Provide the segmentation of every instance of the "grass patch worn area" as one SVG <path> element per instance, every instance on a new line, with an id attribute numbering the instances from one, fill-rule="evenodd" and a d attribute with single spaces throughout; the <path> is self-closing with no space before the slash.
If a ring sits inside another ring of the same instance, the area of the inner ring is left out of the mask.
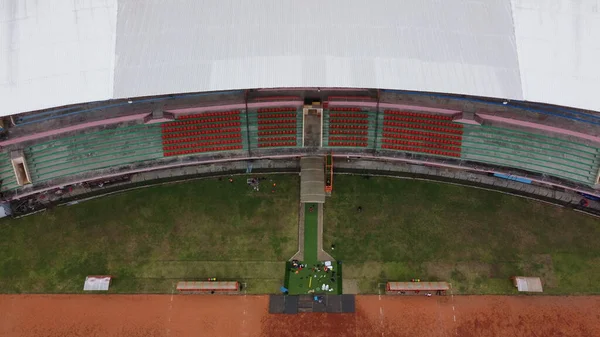
<path id="1" fill-rule="evenodd" d="M 337 175 L 335 192 L 325 205 L 324 224 L 324 248 L 336 243 L 335 251 L 329 251 L 336 259 L 344 261 L 344 278 L 357 279 L 361 292 L 376 293 L 378 283 L 388 281 L 407 281 L 413 278 L 432 281 L 448 281 L 453 283 L 456 292 L 475 294 L 509 294 L 517 293 L 508 280 L 512 275 L 540 276 L 545 286 L 545 293 L 556 294 L 600 293 L 600 223 L 598 219 L 563 208 L 500 193 L 440 183 L 379 177 L 366 178 L 357 176 Z M 362 212 L 357 212 L 357 206 L 362 206 Z"/>
<path id="2" fill-rule="evenodd" d="M 304 236 L 304 262 L 311 264 L 316 264 L 318 261 L 318 256 L 317 252 L 318 244 L 318 205 L 315 203 L 307 203 L 303 206 L 305 207 Z"/>
<path id="3" fill-rule="evenodd" d="M 238 280 L 247 284 L 247 291 L 256 293 L 275 292 L 282 283 L 282 272 L 286 260 L 296 252 L 299 182 L 297 176 L 270 175 L 261 183 L 278 185 L 273 193 L 269 187 L 254 192 L 246 183 L 246 176 L 235 176 L 233 184 L 226 179 L 212 178 L 158 186 L 135 190 L 87 201 L 77 205 L 57 208 L 25 218 L 0 221 L 0 292 L 8 293 L 29 292 L 81 292 L 86 274 L 114 274 L 113 292 L 170 292 L 174 283 L 183 280 L 196 280 L 212 277 Z"/>

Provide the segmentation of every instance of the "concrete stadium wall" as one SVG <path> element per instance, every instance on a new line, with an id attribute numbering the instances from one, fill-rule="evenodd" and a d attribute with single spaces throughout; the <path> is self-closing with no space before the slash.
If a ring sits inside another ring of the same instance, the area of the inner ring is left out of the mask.
<path id="1" fill-rule="evenodd" d="M 571 208 L 595 216 L 600 216 L 600 203 L 593 201 L 585 208 L 578 204 L 582 196 L 572 191 L 553 188 L 545 185 L 531 184 L 525 184 L 515 181 L 497 178 L 485 173 L 475 171 L 455 170 L 442 167 L 434 167 L 408 163 L 388 161 L 377 158 L 366 159 L 354 157 L 338 156 L 334 158 L 335 175 L 346 174 L 369 176 L 382 176 L 394 178 L 424 180 L 436 182 L 453 184 L 494 191 L 540 201 L 562 207 Z M 260 175 L 265 174 L 300 174 L 300 160 L 296 157 L 274 159 L 263 159 L 248 161 L 232 161 L 200 165 L 165 168 L 159 170 L 140 172 L 131 174 L 128 181 L 103 188 L 92 189 L 75 185 L 73 189 L 67 190 L 59 195 L 51 193 L 47 194 L 42 202 L 36 201 L 36 206 L 30 210 L 31 214 L 50 208 L 63 205 L 70 205 L 105 196 L 151 186 L 198 179 L 221 177 L 227 177 L 247 174 L 249 165 L 253 166 L 250 174 Z M 29 213 L 16 214 L 22 216 Z"/>

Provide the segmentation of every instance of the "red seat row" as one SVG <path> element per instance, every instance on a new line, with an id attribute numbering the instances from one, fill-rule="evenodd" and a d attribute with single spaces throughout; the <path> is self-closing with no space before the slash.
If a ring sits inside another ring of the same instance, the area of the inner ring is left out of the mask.
<path id="1" fill-rule="evenodd" d="M 282 113 L 278 114 L 267 114 L 257 115 L 258 118 L 289 118 L 296 117 L 296 114 L 292 113 Z"/>
<path id="2" fill-rule="evenodd" d="M 346 111 L 359 112 L 363 110 L 361 108 L 353 107 L 332 107 L 328 110 L 333 111 Z"/>
<path id="3" fill-rule="evenodd" d="M 207 136 L 187 138 L 182 138 L 167 140 L 163 140 L 163 144 L 174 144 L 188 142 L 207 140 L 221 139 L 236 138 L 240 138 L 242 134 L 238 133 L 229 133 L 231 134 L 227 134 L 217 135 Z"/>
<path id="4" fill-rule="evenodd" d="M 295 129 L 297 128 L 296 124 L 284 124 L 280 125 L 260 125 L 258 126 L 258 130 L 281 129 L 291 129 L 291 128 Z"/>
<path id="5" fill-rule="evenodd" d="M 296 146 L 296 142 L 275 142 L 273 143 L 260 143 L 259 142 L 258 147 L 287 147 Z"/>
<path id="6" fill-rule="evenodd" d="M 462 129 L 464 125 L 455 123 L 449 122 L 443 122 L 434 120 L 422 119 L 417 119 L 406 117 L 390 116 L 388 115 L 384 117 L 384 120 L 392 120 L 410 122 L 417 123 L 421 123 L 448 127 Z"/>
<path id="7" fill-rule="evenodd" d="M 163 139 L 171 138 L 175 138 L 186 137 L 205 134 L 213 134 L 222 133 L 241 132 L 241 128 L 230 128 L 226 129 L 213 129 L 198 131 L 189 132 L 173 133 L 166 133 L 168 134 L 163 133 L 162 136 Z M 163 132 L 165 132 L 164 129 Z"/>
<path id="8" fill-rule="evenodd" d="M 406 141 L 394 139 L 385 139 L 384 137 L 383 142 L 386 143 L 397 144 L 404 145 L 420 147 L 434 148 L 446 150 L 451 151 L 458 152 L 462 151 L 460 147 L 449 146 L 437 144 L 429 143 L 422 143 L 418 142 Z"/>
<path id="9" fill-rule="evenodd" d="M 204 129 L 204 128 L 209 129 L 214 129 L 228 127 L 237 127 L 241 126 L 241 122 L 228 122 L 230 123 L 208 124 L 195 125 L 178 128 L 163 129 L 162 131 L 163 133 L 178 132 L 191 130 Z"/>
<path id="10" fill-rule="evenodd" d="M 332 146 L 351 147 L 367 147 L 368 145 L 368 143 L 364 142 L 328 142 L 328 146 Z"/>
<path id="11" fill-rule="evenodd" d="M 331 129 L 331 128 L 342 129 L 364 129 L 364 130 L 368 129 L 368 125 L 355 125 L 337 124 L 332 124 L 328 127 Z"/>
<path id="12" fill-rule="evenodd" d="M 164 146 L 163 149 L 164 151 L 168 150 L 172 150 L 190 148 L 194 148 L 208 146 L 226 144 L 238 144 L 242 142 L 242 140 L 240 139 L 227 139 L 225 140 L 218 141 L 214 141 L 199 143 L 190 143 L 171 146 Z"/>
<path id="13" fill-rule="evenodd" d="M 334 134 L 353 135 L 367 135 L 368 133 L 367 131 L 349 130 L 329 130 L 329 134 Z"/>
<path id="14" fill-rule="evenodd" d="M 172 152 L 166 152 L 165 151 L 164 156 L 172 156 L 189 154 L 206 152 L 225 151 L 241 149 L 244 147 L 241 145 L 235 145 L 233 146 L 216 147 L 208 148 L 201 148 L 188 150 Z"/>
<path id="15" fill-rule="evenodd" d="M 222 116 L 233 115 L 239 114 L 241 112 L 239 110 L 236 110 L 232 111 L 225 111 L 207 112 L 195 114 L 188 115 L 184 115 L 177 117 L 178 121 L 180 119 L 190 119 L 206 117 Z"/>
<path id="16" fill-rule="evenodd" d="M 387 133 L 384 132 L 383 137 L 390 138 L 397 138 L 414 140 L 418 140 L 431 142 L 447 144 L 456 145 L 462 145 L 461 141 L 456 141 L 450 140 L 443 138 L 438 138 L 419 136 L 407 135 L 403 134 Z"/>
<path id="17" fill-rule="evenodd" d="M 368 118 L 368 114 L 363 114 L 345 113 L 330 113 L 330 118 L 348 117 L 351 118 Z"/>
<path id="18" fill-rule="evenodd" d="M 384 126 L 391 126 L 407 128 L 423 129 L 428 130 L 449 133 L 458 134 L 462 135 L 463 131 L 462 130 L 454 129 L 440 128 L 426 125 L 410 124 L 401 123 L 386 121 L 384 121 Z"/>
<path id="19" fill-rule="evenodd" d="M 268 142 L 281 141 L 296 140 L 296 137 L 294 136 L 281 136 L 279 137 L 260 138 L 257 140 L 260 142 Z"/>
<path id="20" fill-rule="evenodd" d="M 163 123 L 162 126 L 163 128 L 175 126 L 186 125 L 196 124 L 209 123 L 220 122 L 225 121 L 240 120 L 240 116 L 232 116 L 228 117 L 222 117 L 197 120 L 180 121 L 174 122 Z"/>
<path id="21" fill-rule="evenodd" d="M 295 107 L 275 107 L 273 108 L 261 108 L 257 110 L 258 113 L 273 112 L 286 112 L 297 111 L 297 108 Z"/>
<path id="22" fill-rule="evenodd" d="M 366 119 L 330 119 L 330 123 L 341 124 L 367 124 L 370 122 Z"/>
<path id="23" fill-rule="evenodd" d="M 399 150 L 409 152 L 419 152 L 426 153 L 443 156 L 457 157 L 461 157 L 460 153 L 452 152 L 441 151 L 424 148 L 417 148 L 405 146 L 401 146 L 384 144 L 383 143 L 382 148 L 387 149 Z"/>
<path id="24" fill-rule="evenodd" d="M 258 132 L 258 136 L 278 135 L 281 134 L 296 134 L 296 130 L 279 130 L 275 131 L 262 131 Z"/>
<path id="25" fill-rule="evenodd" d="M 293 119 L 285 119 L 283 120 L 260 120 L 259 119 L 258 124 L 291 124 L 291 123 L 295 124 L 297 120 Z"/>
<path id="26" fill-rule="evenodd" d="M 349 136 L 330 136 L 329 138 L 330 142 L 331 140 L 336 141 L 368 141 L 368 139 L 367 137 Z"/>
<path id="27" fill-rule="evenodd" d="M 409 116 L 416 117 L 420 117 L 433 119 L 444 120 L 452 120 L 451 116 L 440 115 L 430 114 L 417 113 L 413 112 L 408 112 L 393 110 L 385 110 L 384 112 L 387 116 L 389 114 L 396 115 Z"/>

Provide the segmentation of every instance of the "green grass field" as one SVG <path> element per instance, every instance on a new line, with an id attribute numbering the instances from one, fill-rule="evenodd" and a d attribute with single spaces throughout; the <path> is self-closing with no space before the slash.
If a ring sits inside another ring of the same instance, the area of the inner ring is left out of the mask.
<path id="1" fill-rule="evenodd" d="M 73 206 L 56 208 L 43 213 L 19 219 L 0 221 L 0 292 L 81 292 L 86 274 L 111 274 L 115 276 L 111 291 L 116 292 L 171 292 L 174 282 L 212 277 L 235 279 L 246 282 L 250 293 L 275 292 L 282 285 L 285 261 L 297 251 L 297 229 L 299 182 L 298 176 L 281 176 L 269 175 L 264 183 L 277 182 L 277 189 L 273 194 L 270 187 L 256 192 L 246 185 L 246 177 L 234 177 L 234 183 L 214 178 L 145 188 L 84 202 Z"/>
<path id="2" fill-rule="evenodd" d="M 139 189 L 55 209 L 21 219 L 0 221 L 0 293 L 28 292 L 81 292 L 85 276 L 91 274 L 111 274 L 116 276 L 110 291 L 120 293 L 169 293 L 176 281 L 208 278 L 235 279 L 247 283 L 249 293 L 275 293 L 283 283 L 285 263 L 297 250 L 299 179 L 297 175 L 269 175 L 264 184 L 278 183 L 274 194 L 269 187 L 255 193 L 245 182 L 246 177 L 235 177 L 234 183 L 213 178 Z M 378 283 L 388 280 L 406 280 L 416 277 L 426 280 L 449 280 L 459 293 L 516 293 L 507 280 L 510 275 L 540 275 L 544 281 L 546 294 L 600 293 L 600 220 L 573 211 L 494 192 L 445 184 L 389 178 L 370 178 L 337 175 L 333 197 L 327 199 L 324 214 L 324 247 L 337 246 L 332 256 L 343 261 L 345 282 L 351 280 L 365 293 L 376 293 Z M 360 214 L 355 210 L 359 205 L 364 209 Z"/>
<path id="3" fill-rule="evenodd" d="M 333 196 L 326 201 L 324 215 L 324 248 L 336 243 L 333 257 L 344 262 L 344 279 L 354 279 L 362 292 L 378 292 L 378 282 L 389 280 L 405 281 L 415 277 L 424 280 L 446 280 L 452 282 L 457 293 L 494 294 L 517 293 L 507 279 L 513 275 L 542 276 L 546 294 L 600 293 L 600 220 L 577 212 L 538 202 L 494 192 L 458 186 L 421 181 L 386 178 L 369 178 L 337 175 Z M 358 205 L 364 208 L 359 214 L 356 210 Z"/>

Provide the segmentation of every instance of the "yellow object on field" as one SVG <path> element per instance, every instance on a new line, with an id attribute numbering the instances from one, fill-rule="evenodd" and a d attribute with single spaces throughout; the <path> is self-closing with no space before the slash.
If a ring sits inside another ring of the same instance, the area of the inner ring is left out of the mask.
<path id="1" fill-rule="evenodd" d="M 312 277 L 310 277 L 309 280 L 309 289 L 311 287 L 312 281 Z"/>

